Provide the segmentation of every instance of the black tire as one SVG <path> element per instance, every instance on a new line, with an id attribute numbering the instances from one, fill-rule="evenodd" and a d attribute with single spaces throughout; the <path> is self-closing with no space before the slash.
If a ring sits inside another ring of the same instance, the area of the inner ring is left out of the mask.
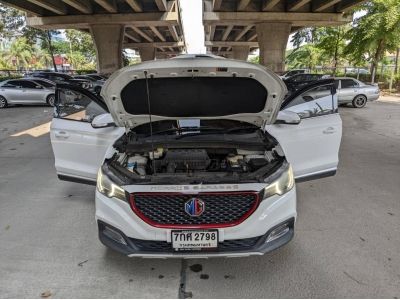
<path id="1" fill-rule="evenodd" d="M 51 94 L 47 96 L 46 100 L 47 104 L 53 107 L 54 107 L 55 99 L 55 95 L 53 94 Z"/>
<path id="2" fill-rule="evenodd" d="M 361 108 L 365 107 L 366 103 L 367 103 L 367 99 L 366 96 L 362 95 L 358 95 L 353 99 L 352 104 L 354 108 Z"/>
<path id="3" fill-rule="evenodd" d="M 7 100 L 2 96 L 0 96 L 0 109 L 3 108 L 7 107 L 8 105 Z"/>

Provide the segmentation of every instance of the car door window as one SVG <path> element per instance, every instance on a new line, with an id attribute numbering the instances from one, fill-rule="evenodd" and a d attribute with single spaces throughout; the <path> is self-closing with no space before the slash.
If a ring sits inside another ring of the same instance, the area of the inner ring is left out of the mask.
<path id="1" fill-rule="evenodd" d="M 19 84 L 22 88 L 27 89 L 35 89 L 37 85 L 36 83 L 29 81 L 20 81 L 20 84 Z"/>
<path id="2" fill-rule="evenodd" d="M 341 81 L 341 88 L 351 88 L 358 87 L 358 83 L 351 79 L 344 79 L 342 80 Z"/>
<path id="3" fill-rule="evenodd" d="M 17 88 L 18 86 L 17 82 L 18 84 L 18 82 L 14 80 L 10 80 L 12 81 L 9 81 L 6 83 L 2 85 L 2 87 L 9 88 Z"/>
<path id="4" fill-rule="evenodd" d="M 90 122 L 98 115 L 103 114 L 108 112 L 92 99 L 88 96 L 76 91 L 74 91 L 67 89 L 58 89 L 56 103 L 55 117 L 64 119 L 69 120 L 85 122 Z"/>
<path id="5" fill-rule="evenodd" d="M 326 84 L 309 89 L 297 96 L 286 105 L 285 109 L 295 112 L 299 115 L 302 119 L 330 114 L 335 112 L 335 100 L 333 93 L 331 92 L 336 90 L 332 84 Z"/>
<path id="6" fill-rule="evenodd" d="M 53 83 L 42 80 L 35 79 L 35 83 L 36 82 L 41 85 L 47 88 L 53 88 L 55 87 L 55 83 L 54 85 Z"/>

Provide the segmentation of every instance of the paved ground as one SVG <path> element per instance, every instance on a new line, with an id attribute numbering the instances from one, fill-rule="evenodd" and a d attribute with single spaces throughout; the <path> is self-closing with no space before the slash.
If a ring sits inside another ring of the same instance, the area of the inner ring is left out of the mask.
<path id="1" fill-rule="evenodd" d="M 284 297 L 345 297 L 373 297 L 396 298 L 400 296 L 400 103 L 370 102 L 365 109 L 340 108 L 344 124 L 340 167 L 336 177 L 298 184 L 298 208 L 299 216 L 294 240 L 283 248 L 265 256 L 238 259 L 176 260 L 129 259 L 104 248 L 97 240 L 94 218 L 94 187 L 58 181 L 55 174 L 53 157 L 45 125 L 32 131 L 33 136 L 17 133 L 49 121 L 51 113 L 48 107 L 17 107 L 0 110 L 0 297 L 40 297 L 41 293 L 48 292 L 53 297 L 84 297 L 177 298 L 181 282 L 186 295 L 197 298 Z"/>
<path id="2" fill-rule="evenodd" d="M 390 94 L 392 95 L 387 94 L 385 95 L 383 95 L 379 97 L 378 102 L 393 102 L 391 103 L 395 102 L 400 103 L 400 96 L 397 94 Z"/>

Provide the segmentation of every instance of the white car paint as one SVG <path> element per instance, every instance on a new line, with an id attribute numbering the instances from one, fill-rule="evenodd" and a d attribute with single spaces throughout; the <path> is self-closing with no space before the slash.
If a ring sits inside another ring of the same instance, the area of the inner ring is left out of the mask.
<path id="1" fill-rule="evenodd" d="M 103 161 L 106 151 L 114 141 L 118 138 L 125 132 L 124 128 L 119 127 L 93 128 L 90 123 L 86 123 L 56 118 L 53 118 L 50 129 L 50 136 L 55 159 L 55 165 L 58 175 L 73 177 L 85 180 L 96 181 L 97 172 Z"/>
<path id="2" fill-rule="evenodd" d="M 300 114 L 309 108 L 322 107 L 324 111 L 332 110 L 328 114 L 303 117 L 299 125 L 274 124 L 275 116 L 283 95 L 277 93 L 272 109 L 276 110 L 265 119 L 271 124 L 266 125 L 265 130 L 276 138 L 287 159 L 291 163 L 296 177 L 300 179 L 337 170 L 338 154 L 341 136 L 341 120 L 337 112 L 337 99 L 335 94 L 283 109 Z M 115 140 L 126 131 L 121 127 L 94 128 L 88 123 L 54 118 L 51 127 L 51 139 L 55 158 L 57 173 L 71 178 L 93 180 L 99 167 L 105 159 L 111 157 L 115 151 L 112 146 Z M 220 241 L 235 239 L 243 239 L 262 235 L 281 222 L 296 217 L 296 193 L 295 188 L 280 196 L 275 195 L 264 200 L 252 215 L 238 225 L 225 228 L 218 228 Z M 154 227 L 146 223 L 135 214 L 128 203 L 114 198 L 107 197 L 96 190 L 96 220 L 100 220 L 123 232 L 126 237 L 145 240 L 170 242 L 170 235 L 171 229 Z M 138 69 L 142 70 L 157 66 L 157 62 L 143 64 L 139 67 L 129 67 L 119 71 L 111 77 L 102 91 L 115 122 L 120 125 L 145 122 L 144 118 L 138 121 L 124 113 L 119 113 L 122 108 L 120 102 L 111 100 L 119 97 L 118 89 L 131 80 L 135 79 L 135 73 Z M 156 257 L 180 257 L 184 258 L 222 256 L 236 256 L 259 255 L 263 253 L 250 251 L 238 253 L 220 253 L 194 254 L 180 253 L 171 255 L 166 253 L 152 254 L 131 253 L 127 256 Z M 152 191 L 155 186 L 157 191 L 186 190 L 182 185 L 161 186 L 145 185 L 128 185 L 122 187 L 127 193 Z M 246 184 L 238 183 L 234 189 L 238 191 L 254 191 L 259 192 L 265 188 L 268 184 L 258 183 Z M 280 79 L 267 73 L 266 86 L 280 89 L 281 85 Z M 219 186 L 209 187 L 201 185 L 199 191 L 206 189 L 216 191 L 224 190 L 225 184 L 221 183 Z M 168 74 L 170 64 L 162 62 L 164 75 Z M 186 188 L 193 193 L 196 186 L 190 185 Z M 175 72 L 169 72 L 170 76 L 176 76 Z M 98 119 L 108 119 L 107 115 Z M 229 67 L 232 61 L 227 60 Z M 160 115 L 157 119 L 164 119 Z M 271 80 L 277 82 L 267 83 Z M 197 62 L 201 66 L 201 61 Z M 208 71 L 207 76 L 211 76 Z"/>

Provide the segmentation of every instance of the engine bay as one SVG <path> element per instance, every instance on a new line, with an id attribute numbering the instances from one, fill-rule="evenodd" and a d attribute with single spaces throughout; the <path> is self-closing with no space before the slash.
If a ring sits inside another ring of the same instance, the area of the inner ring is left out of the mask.
<path id="1" fill-rule="evenodd" d="M 147 129 L 142 132 L 138 130 L 129 132 L 115 142 L 114 147 L 116 151 L 114 155 L 106 161 L 109 167 L 119 174 L 129 183 L 147 183 L 156 184 L 187 183 L 248 182 L 260 182 L 274 169 L 281 166 L 285 159 L 279 145 L 273 137 L 256 127 L 249 127 L 247 123 L 241 127 L 237 127 L 237 123 L 233 124 L 229 123 L 229 127 L 224 123 L 223 133 L 219 129 L 182 132 L 174 128 L 156 128 L 161 134 L 150 135 Z"/>
<path id="2" fill-rule="evenodd" d="M 278 158 L 276 153 L 271 151 L 261 152 L 263 151 L 249 151 L 238 149 L 167 149 L 159 148 L 151 152 L 129 155 L 120 155 L 117 160 L 120 165 L 132 173 L 141 176 L 156 174 L 175 174 L 177 173 L 189 175 L 198 172 L 233 172 L 242 173 L 253 172 L 265 166 Z"/>

